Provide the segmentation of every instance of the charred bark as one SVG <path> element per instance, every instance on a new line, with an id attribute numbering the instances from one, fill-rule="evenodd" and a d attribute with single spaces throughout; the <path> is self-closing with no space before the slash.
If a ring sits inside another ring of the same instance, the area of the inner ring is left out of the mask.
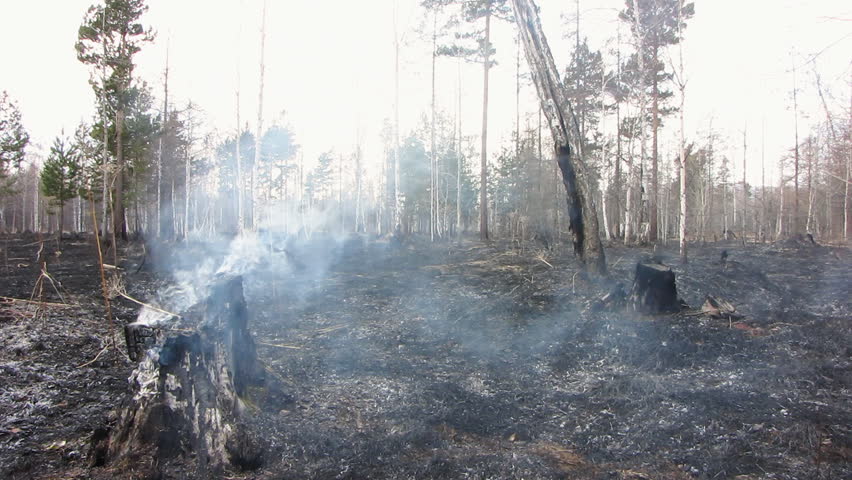
<path id="1" fill-rule="evenodd" d="M 183 316 L 182 322 L 196 322 L 195 328 L 181 328 L 177 334 L 161 331 L 153 348 L 149 349 L 131 377 L 133 396 L 119 413 L 117 425 L 107 433 L 94 436 L 92 458 L 94 464 L 108 463 L 110 467 L 121 472 L 131 469 L 137 473 L 142 472 L 150 478 L 158 478 L 164 467 L 179 465 L 201 477 L 216 476 L 227 470 L 244 470 L 260 467 L 264 449 L 249 432 L 246 422 L 246 399 L 251 387 L 261 385 L 264 380 L 256 355 L 255 344 L 247 327 L 247 311 L 240 277 L 219 279 L 212 287 L 208 300 L 194 307 Z"/>
<path id="2" fill-rule="evenodd" d="M 630 294 L 629 303 L 633 310 L 649 314 L 673 312 L 679 311 L 683 304 L 678 297 L 674 273 L 671 268 L 660 263 L 637 263 L 635 278 Z"/>
<path id="3" fill-rule="evenodd" d="M 543 32 L 537 10 L 530 0 L 513 0 L 516 21 L 527 59 L 543 110 L 549 124 L 556 148 L 557 162 L 562 173 L 563 183 L 566 188 L 570 227 L 574 241 L 574 252 L 591 272 L 606 274 L 605 254 L 599 235 L 598 221 L 593 194 L 584 162 L 580 132 L 571 105 L 566 96 L 559 72 L 552 57 L 550 49 Z"/>

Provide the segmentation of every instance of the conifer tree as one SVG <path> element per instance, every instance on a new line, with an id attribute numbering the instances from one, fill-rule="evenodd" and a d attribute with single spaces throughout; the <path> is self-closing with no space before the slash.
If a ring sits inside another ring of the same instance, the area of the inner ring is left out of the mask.
<path id="1" fill-rule="evenodd" d="M 133 57 L 139 52 L 144 44 L 153 40 L 154 36 L 151 30 L 145 28 L 139 20 L 148 8 L 144 0 L 105 0 L 104 5 L 92 5 L 88 10 L 78 31 L 78 40 L 76 44 L 77 58 L 83 63 L 102 69 L 102 86 L 92 82 L 101 102 L 110 104 L 101 106 L 114 112 L 116 151 L 116 170 L 114 183 L 113 227 L 115 233 L 126 237 L 126 223 L 124 209 L 124 179 L 125 161 L 123 137 L 125 117 L 129 100 L 128 96 L 134 69 Z"/>
<path id="2" fill-rule="evenodd" d="M 11 193 L 14 180 L 10 174 L 10 169 L 18 167 L 23 160 L 25 149 L 29 142 L 29 136 L 21 122 L 21 113 L 16 103 L 9 99 L 7 92 L 3 91 L 0 95 L 0 197 Z"/>
<path id="3" fill-rule="evenodd" d="M 626 0 L 626 9 L 620 13 L 620 18 L 630 26 L 633 34 L 637 41 L 637 57 L 634 63 L 640 66 L 638 73 L 641 77 L 640 88 L 646 89 L 650 88 L 651 102 L 652 159 L 650 207 L 650 241 L 656 241 L 657 233 L 658 163 L 658 133 L 662 114 L 667 113 L 661 106 L 673 94 L 662 87 L 672 79 L 671 73 L 666 72 L 664 63 L 661 57 L 661 51 L 666 47 L 680 42 L 684 23 L 694 15 L 694 3 L 680 4 L 680 0 Z"/>
<path id="4" fill-rule="evenodd" d="M 60 240 L 64 226 L 64 204 L 78 195 L 81 166 L 80 157 L 75 144 L 68 145 L 65 138 L 60 136 L 55 139 L 48 158 L 45 162 L 40 177 L 42 194 L 50 198 L 50 204 L 58 207 L 59 226 L 58 231 L 58 236 Z"/>

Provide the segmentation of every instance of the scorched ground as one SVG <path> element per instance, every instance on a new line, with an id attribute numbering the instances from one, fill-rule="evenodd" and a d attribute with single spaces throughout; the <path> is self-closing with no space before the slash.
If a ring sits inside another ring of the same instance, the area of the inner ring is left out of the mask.
<path id="1" fill-rule="evenodd" d="M 711 319 L 691 312 L 649 317 L 623 311 L 592 308 L 612 286 L 585 279 L 569 253 L 500 244 L 431 245 L 418 242 L 399 248 L 355 237 L 337 241 L 326 237 L 263 251 L 260 260 L 245 272 L 245 295 L 260 360 L 278 388 L 256 391 L 245 414 L 265 449 L 259 469 L 229 472 L 230 478 L 684 478 L 849 478 L 852 452 L 852 342 L 849 250 L 794 242 L 767 245 L 695 245 L 689 265 L 677 265 L 675 252 L 660 253 L 675 269 L 680 297 L 696 309 L 709 293 L 733 303 L 743 319 Z M 68 306 L 64 307 L 51 286 L 45 287 L 44 306 L 4 300 L 0 319 L 0 476 L 11 478 L 116 478 L 115 465 L 89 466 L 90 439 L 110 426 L 131 389 L 126 381 L 133 364 L 111 349 L 92 361 L 109 343 L 93 246 L 83 239 L 67 243 L 58 257 L 49 241 L 49 270 Z M 143 252 L 136 245 L 122 252 L 123 282 L 114 288 L 142 301 L 152 301 L 204 261 L 221 262 L 229 251 L 225 243 L 149 249 L 145 266 L 136 273 Z M 28 300 L 39 277 L 34 237 L 4 237 L 4 268 L 2 296 Z M 651 255 L 648 249 L 608 249 L 612 278 L 629 285 L 636 262 Z M 119 296 L 113 302 L 119 324 L 135 320 L 139 306 Z M 177 463 L 164 472 L 166 478 L 183 478 L 190 468 Z M 730 253 L 725 266 L 719 262 L 722 249 Z"/>

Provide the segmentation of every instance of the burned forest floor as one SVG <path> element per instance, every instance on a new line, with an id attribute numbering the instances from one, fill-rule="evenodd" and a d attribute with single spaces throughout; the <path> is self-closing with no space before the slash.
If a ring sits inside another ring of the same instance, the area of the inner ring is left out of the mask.
<path id="1" fill-rule="evenodd" d="M 200 300 L 198 286 L 222 270 L 242 275 L 257 353 L 274 388 L 259 388 L 246 399 L 246 418 L 264 448 L 262 465 L 254 470 L 229 472 L 229 478 L 288 479 L 316 478 L 663 479 L 839 479 L 852 477 L 852 257 L 849 249 L 793 240 L 772 244 L 717 243 L 691 246 L 689 264 L 679 264 L 674 244 L 655 253 L 676 272 L 679 295 L 691 308 L 675 314 L 646 316 L 621 308 L 600 308 L 599 301 L 618 281 L 629 286 L 637 262 L 652 257 L 651 248 L 613 246 L 606 250 L 611 279 L 599 280 L 583 276 L 568 247 L 555 250 L 497 242 L 429 243 L 414 239 L 401 247 L 360 237 L 207 242 L 123 247 L 116 262 L 106 255 L 109 294 L 115 328 L 107 322 L 95 246 L 86 238 L 44 242 L 47 274 L 35 259 L 41 244 L 34 236 L 0 236 L 0 439 L 0 478 L 116 478 L 109 464 L 92 468 L 88 456 L 92 435 L 102 435 L 131 391 L 127 379 L 134 365 L 125 357 L 121 326 L 135 320 L 141 307 L 129 298 L 177 312 Z M 697 312 L 707 294 L 734 304 L 738 318 L 710 318 Z M 165 478 L 187 478 L 177 466 Z M 111 350 L 111 332 L 119 348 Z"/>

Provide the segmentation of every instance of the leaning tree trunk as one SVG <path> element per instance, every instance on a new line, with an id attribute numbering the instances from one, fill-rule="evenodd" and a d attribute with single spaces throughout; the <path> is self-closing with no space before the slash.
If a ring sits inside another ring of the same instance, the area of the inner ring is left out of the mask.
<path id="1" fill-rule="evenodd" d="M 224 277 L 211 285 L 209 299 L 192 308 L 180 318 L 180 329 L 168 330 L 137 322 L 125 328 L 130 358 L 143 358 L 131 377 L 133 396 L 120 412 L 117 424 L 111 430 L 99 429 L 93 437 L 92 463 L 96 465 L 108 463 L 112 469 L 142 474 L 158 479 L 163 468 L 179 464 L 201 478 L 219 477 L 225 470 L 257 468 L 261 465 L 263 450 L 241 417 L 246 408 L 242 399 L 263 382 L 262 370 L 256 357 L 255 344 L 247 327 L 247 313 L 241 277 Z"/>
<path id="2" fill-rule="evenodd" d="M 547 118 L 556 147 L 557 160 L 566 190 L 569 215 L 569 224 L 574 240 L 574 252 L 590 271 L 602 274 L 606 273 L 605 253 L 599 236 L 598 219 L 588 174 L 583 161 L 580 134 L 571 104 L 566 97 L 564 88 L 544 34 L 537 11 L 531 0 L 513 0 L 515 18 L 543 110 Z"/>

